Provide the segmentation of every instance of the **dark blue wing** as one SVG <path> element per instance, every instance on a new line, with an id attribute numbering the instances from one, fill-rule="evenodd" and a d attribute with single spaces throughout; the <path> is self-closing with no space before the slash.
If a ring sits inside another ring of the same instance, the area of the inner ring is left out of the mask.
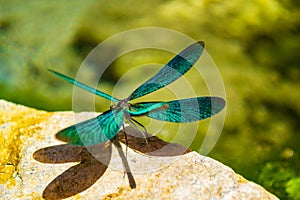
<path id="1" fill-rule="evenodd" d="M 203 51 L 204 47 L 204 42 L 200 41 L 191 45 L 185 49 L 177 55 L 170 61 L 158 72 L 151 78 L 144 83 L 139 87 L 129 96 L 129 100 L 132 100 L 150 93 L 159 89 L 171 83 L 179 78 L 187 72 L 197 61 L 201 55 Z"/>
<path id="2" fill-rule="evenodd" d="M 82 146 L 86 146 L 103 143 L 111 139 L 117 135 L 123 123 L 124 119 L 124 111 L 120 109 L 109 110 L 96 117 L 71 126 L 60 131 L 56 134 L 56 138 L 62 141 L 66 142 L 70 144 Z"/>
<path id="3" fill-rule="evenodd" d="M 225 106 L 225 100 L 221 98 L 217 97 L 195 97 L 197 98 L 192 98 L 170 101 L 166 102 L 167 104 L 161 107 L 163 109 L 156 109 L 150 112 L 145 116 L 159 120 L 171 122 L 192 122 L 208 118 L 216 114 L 222 110 Z M 158 103 L 159 102 L 141 102 L 143 103 L 138 103 L 131 105 L 131 108 L 137 111 L 144 110 Z"/>

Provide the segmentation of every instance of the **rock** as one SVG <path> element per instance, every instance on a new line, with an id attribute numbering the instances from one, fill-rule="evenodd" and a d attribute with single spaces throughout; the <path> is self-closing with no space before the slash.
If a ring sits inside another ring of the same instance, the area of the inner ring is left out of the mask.
<path id="1" fill-rule="evenodd" d="M 179 145 L 166 143 L 155 137 L 151 137 L 148 143 L 130 128 L 126 129 L 128 139 L 127 158 L 131 172 L 127 167 L 127 176 L 124 176 L 124 168 L 117 148 L 109 142 L 89 148 L 68 145 L 55 139 L 55 133 L 79 120 L 83 120 L 96 116 L 96 113 L 50 112 L 40 111 L 0 100 L 0 156 L 0 193 L 1 199 L 40 199 L 43 195 L 45 199 L 59 199 L 63 198 L 76 199 L 265 199 L 278 199 L 260 186 L 243 178 L 228 167 L 208 157 L 202 156 L 195 152 L 191 152 Z M 118 147 L 119 141 L 124 142 L 124 135 L 121 131 L 115 143 Z M 123 152 L 125 152 L 126 146 L 122 144 Z"/>

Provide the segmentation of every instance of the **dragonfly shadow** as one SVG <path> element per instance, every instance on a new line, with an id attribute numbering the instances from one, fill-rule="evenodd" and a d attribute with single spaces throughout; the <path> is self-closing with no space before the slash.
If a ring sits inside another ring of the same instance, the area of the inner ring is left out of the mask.
<path id="1" fill-rule="evenodd" d="M 129 126 L 125 128 L 125 130 L 127 137 L 127 143 L 128 147 L 136 151 L 152 156 L 175 156 L 182 155 L 186 153 L 191 152 L 191 150 L 179 144 L 172 143 L 166 142 L 155 136 L 145 133 L 141 134 L 141 132 L 134 128 L 130 126 Z M 120 137 L 120 141 L 125 144 L 126 144 L 126 140 L 124 136 L 124 134 L 119 133 Z M 142 136 L 145 135 L 149 138 L 148 142 L 147 144 L 147 140 Z"/>
<path id="2" fill-rule="evenodd" d="M 94 184 L 103 174 L 106 170 L 110 160 L 111 152 L 111 147 L 109 142 L 108 143 L 95 146 L 101 154 L 101 159 L 95 157 L 84 147 L 68 145 L 69 144 L 63 145 L 53 146 L 45 148 L 38 150 L 33 154 L 33 158 L 39 162 L 48 163 L 54 163 L 58 164 L 61 163 L 76 162 L 80 163 L 71 167 L 64 172 L 58 176 L 44 189 L 43 194 L 43 199 L 61 199 L 69 197 L 77 194 L 85 190 Z M 98 160 L 105 161 L 102 163 Z"/>
<path id="3" fill-rule="evenodd" d="M 70 197 L 84 191 L 93 185 L 105 172 L 110 161 L 112 152 L 112 143 L 118 148 L 122 150 L 119 141 L 126 144 L 125 134 L 121 131 L 114 140 L 115 141 L 94 145 L 87 148 L 83 146 L 76 146 L 67 144 L 47 147 L 38 150 L 33 154 L 33 158 L 39 162 L 56 164 L 74 162 L 79 162 L 79 164 L 71 167 L 58 176 L 50 183 L 46 187 L 43 192 L 43 199 L 61 199 Z M 142 138 L 140 132 L 131 127 L 126 127 L 125 131 L 127 138 L 127 143 L 128 147 L 138 152 L 153 156 L 175 156 L 184 154 L 191 151 L 180 145 L 168 143 L 154 136 L 149 135 L 149 140 L 148 144 L 143 136 Z M 130 170 L 127 174 L 131 188 L 135 188 L 135 182 Z M 124 164 L 123 158 L 126 159 L 124 155 L 123 156 L 119 153 Z"/>

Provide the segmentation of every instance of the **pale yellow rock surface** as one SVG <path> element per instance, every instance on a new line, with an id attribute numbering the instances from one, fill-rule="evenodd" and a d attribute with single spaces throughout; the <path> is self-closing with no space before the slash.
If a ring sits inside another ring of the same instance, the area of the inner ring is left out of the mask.
<path id="1" fill-rule="evenodd" d="M 63 193 L 68 194 L 83 190 L 85 190 L 68 198 L 69 199 L 229 199 L 278 199 L 258 185 L 245 179 L 223 164 L 208 157 L 205 157 L 193 152 L 178 156 L 151 156 L 139 153 L 128 148 L 128 162 L 136 182 L 136 188 L 130 188 L 127 176 L 124 177 L 124 171 L 117 150 L 113 147 L 111 155 L 107 144 L 97 147 L 95 157 L 106 163 L 110 160 L 110 164 L 108 168 L 92 157 L 85 149 L 66 145 L 54 138 L 56 132 L 74 123 L 74 112 L 58 112 L 50 113 L 20 106 L 0 99 L 0 152 L 1 156 L 0 163 L 0 199 L 42 199 L 43 191 L 46 198 L 59 199 Z M 75 115 L 82 120 L 96 116 L 96 113 L 80 113 Z M 49 186 L 55 178 L 59 181 Z M 133 142 L 138 147 L 139 142 Z M 171 147 L 181 149 L 175 145 Z M 129 138 L 129 147 L 132 141 Z M 126 146 L 122 145 L 124 151 Z"/>

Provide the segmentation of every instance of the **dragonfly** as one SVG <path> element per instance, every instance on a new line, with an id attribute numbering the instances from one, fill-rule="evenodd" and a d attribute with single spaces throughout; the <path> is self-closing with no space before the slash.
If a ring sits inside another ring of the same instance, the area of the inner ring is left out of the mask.
<path id="1" fill-rule="evenodd" d="M 219 112 L 224 108 L 226 103 L 223 98 L 215 96 L 204 96 L 168 101 L 151 101 L 147 102 L 129 103 L 133 100 L 163 88 L 181 77 L 190 70 L 193 65 L 197 62 L 203 52 L 205 45 L 203 41 L 198 41 L 188 46 L 173 58 L 165 65 L 153 76 L 136 89 L 126 98 L 121 100 L 67 76 L 51 69 L 48 70 L 60 78 L 80 88 L 113 102 L 113 105 L 106 111 L 94 118 L 70 126 L 60 131 L 56 134 L 56 138 L 62 141 L 73 145 L 84 146 L 89 146 L 104 143 L 113 139 L 119 133 L 125 121 L 145 127 L 135 119 L 135 117 L 146 116 L 154 119 L 168 122 L 181 123 L 193 122 L 211 117 Z"/>

